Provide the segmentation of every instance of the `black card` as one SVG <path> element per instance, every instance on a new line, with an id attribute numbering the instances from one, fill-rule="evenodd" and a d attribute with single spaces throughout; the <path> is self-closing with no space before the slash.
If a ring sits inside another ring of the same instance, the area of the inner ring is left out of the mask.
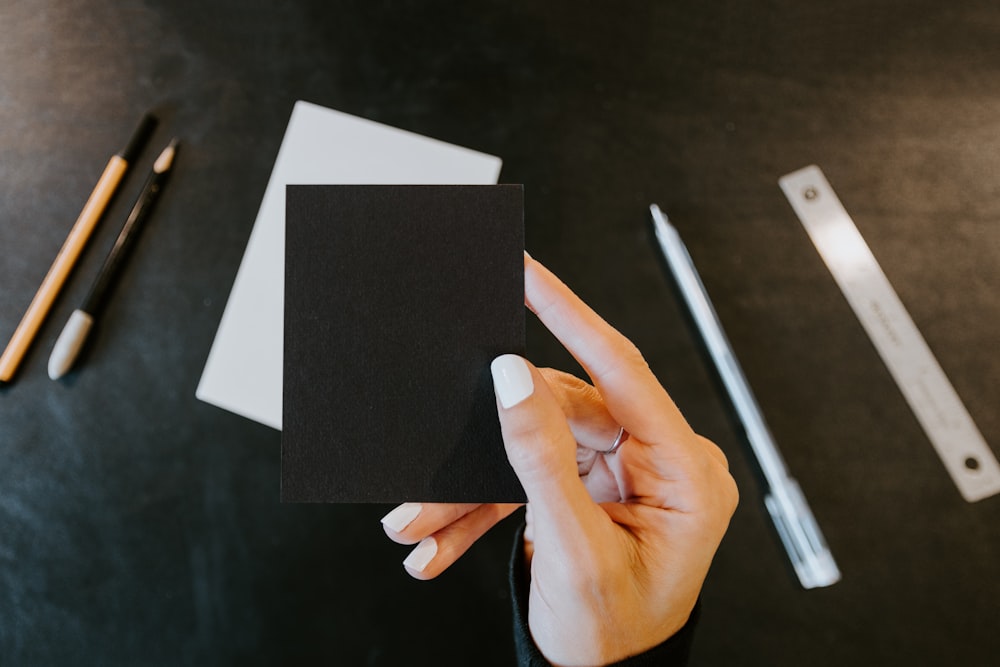
<path id="1" fill-rule="evenodd" d="M 477 186 L 289 185 L 286 192 L 285 302 L 281 498 L 283 502 L 507 502 L 524 500 L 524 494 L 505 456 L 489 367 L 496 355 L 524 352 L 525 318 L 523 280 L 523 188 L 519 185 Z"/>

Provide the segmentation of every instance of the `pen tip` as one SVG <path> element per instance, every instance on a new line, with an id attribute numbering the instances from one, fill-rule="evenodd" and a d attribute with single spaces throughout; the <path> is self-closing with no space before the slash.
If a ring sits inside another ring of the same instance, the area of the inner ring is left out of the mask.
<path id="1" fill-rule="evenodd" d="M 658 224 L 669 224 L 669 220 L 667 216 L 662 211 L 656 203 L 650 205 L 650 210 L 653 220 Z"/>

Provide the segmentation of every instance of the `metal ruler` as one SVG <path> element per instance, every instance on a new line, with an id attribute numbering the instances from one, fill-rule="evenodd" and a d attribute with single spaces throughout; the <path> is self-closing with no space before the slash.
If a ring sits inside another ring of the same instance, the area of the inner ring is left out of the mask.
<path id="1" fill-rule="evenodd" d="M 818 251 L 879 353 L 965 500 L 972 502 L 1000 493 L 1000 465 L 853 222 L 819 168 L 810 166 L 778 179 L 781 187 Z"/>

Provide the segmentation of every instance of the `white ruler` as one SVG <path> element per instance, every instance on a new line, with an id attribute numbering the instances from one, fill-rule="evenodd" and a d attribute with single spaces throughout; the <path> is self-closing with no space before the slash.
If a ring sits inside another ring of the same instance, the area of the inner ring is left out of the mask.
<path id="1" fill-rule="evenodd" d="M 1000 465 L 854 224 L 819 168 L 810 166 L 782 177 L 778 182 L 825 263 L 865 329 L 965 500 L 972 502 L 1000 493 Z"/>

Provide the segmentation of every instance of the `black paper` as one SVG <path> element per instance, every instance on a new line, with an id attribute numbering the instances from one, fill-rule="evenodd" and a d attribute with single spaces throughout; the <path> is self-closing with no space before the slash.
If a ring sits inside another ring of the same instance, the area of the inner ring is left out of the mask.
<path id="1" fill-rule="evenodd" d="M 524 500 L 524 494 L 505 456 L 488 365 L 500 353 L 524 353 L 523 228 L 523 187 L 518 185 L 479 186 L 289 185 L 286 192 L 285 303 L 281 500 L 287 502 L 496 502 Z"/>

